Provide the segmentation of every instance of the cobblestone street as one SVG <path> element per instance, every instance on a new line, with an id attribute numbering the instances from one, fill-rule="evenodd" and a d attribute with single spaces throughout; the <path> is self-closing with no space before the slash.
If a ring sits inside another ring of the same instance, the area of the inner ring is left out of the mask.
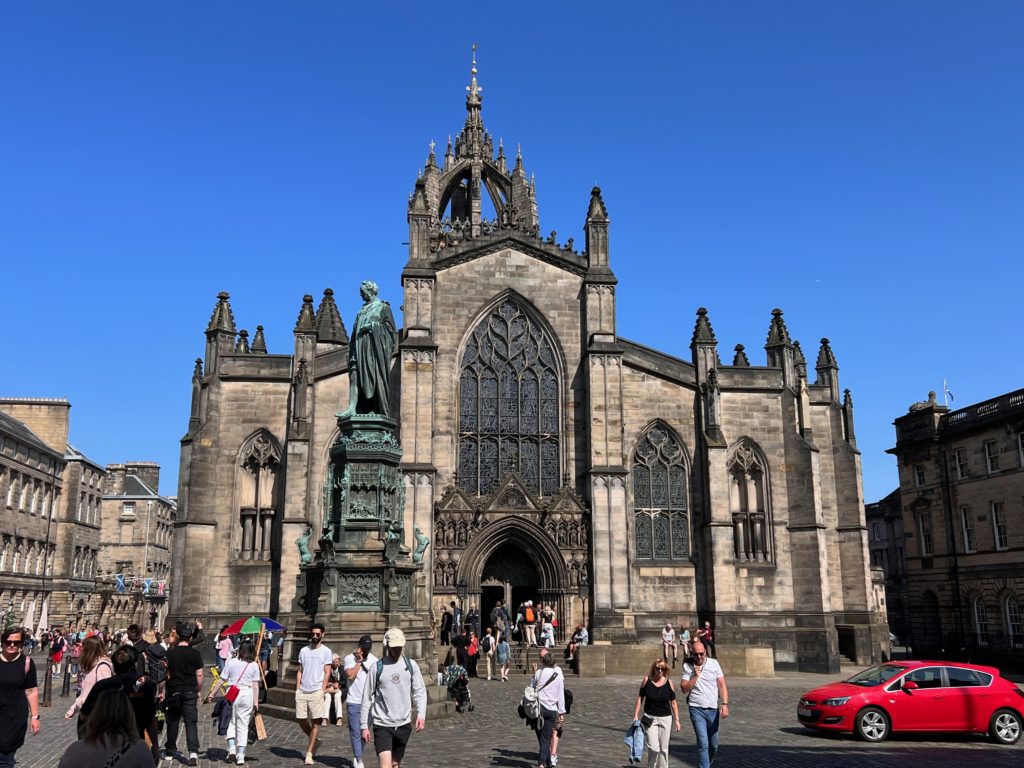
<path id="1" fill-rule="evenodd" d="M 1022 745 L 1000 747 L 979 736 L 897 736 L 883 744 L 865 744 L 846 737 L 818 735 L 798 725 L 795 714 L 796 700 L 805 691 L 835 677 L 785 672 L 775 679 L 734 679 L 729 683 L 732 715 L 723 725 L 717 768 L 761 766 L 851 766 L 877 768 L 931 768 L 936 765 L 984 765 L 988 768 L 1017 767 L 1024 756 Z M 429 722 L 424 733 L 414 734 L 403 765 L 408 767 L 491 766 L 503 768 L 530 768 L 536 764 L 536 740 L 515 713 L 525 677 L 506 684 L 472 681 L 475 711 L 450 720 Z M 576 699 L 559 752 L 560 766 L 627 766 L 627 751 L 622 739 L 631 717 L 637 681 L 620 678 L 568 681 Z M 43 729 L 39 737 L 29 737 L 17 758 L 20 768 L 52 768 L 74 735 L 74 724 L 62 718 L 68 702 L 55 695 L 53 708 L 43 709 Z M 269 740 L 250 747 L 249 764 L 258 768 L 301 765 L 303 745 L 298 726 L 267 717 Z M 351 761 L 347 727 L 324 728 L 324 742 L 316 764 L 336 768 L 349 768 Z M 225 764 L 225 740 L 211 733 L 210 705 L 201 708 L 201 765 Z M 696 766 L 693 733 L 684 713 L 682 733 L 672 735 L 671 766 Z M 364 759 L 368 768 L 378 766 L 370 748 Z M 183 732 L 178 746 L 185 747 Z"/>

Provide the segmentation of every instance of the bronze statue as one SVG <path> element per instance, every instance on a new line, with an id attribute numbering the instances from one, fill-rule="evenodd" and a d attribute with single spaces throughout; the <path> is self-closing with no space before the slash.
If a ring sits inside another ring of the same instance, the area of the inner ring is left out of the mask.
<path id="1" fill-rule="evenodd" d="M 430 539 L 424 534 L 419 526 L 414 527 L 414 537 L 417 543 L 414 551 L 412 557 L 413 562 L 419 563 L 423 561 L 424 557 L 424 553 L 430 543 Z"/>
<path id="2" fill-rule="evenodd" d="M 378 286 L 373 281 L 363 281 L 360 288 L 360 294 L 365 303 L 355 317 L 348 354 L 350 385 L 350 400 L 347 414 L 374 414 L 389 416 L 389 380 L 391 360 L 395 344 L 395 323 L 389 303 L 378 298 Z"/>
<path id="3" fill-rule="evenodd" d="M 303 534 L 298 537 L 295 542 L 299 552 L 301 564 L 308 564 L 312 562 L 313 558 L 309 548 L 309 541 L 312 535 L 313 529 L 312 525 L 307 524 L 306 528 Z"/>

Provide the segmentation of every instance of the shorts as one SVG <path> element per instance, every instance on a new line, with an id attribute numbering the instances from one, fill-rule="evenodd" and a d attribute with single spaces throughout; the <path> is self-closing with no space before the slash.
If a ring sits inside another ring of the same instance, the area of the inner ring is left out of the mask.
<path id="1" fill-rule="evenodd" d="M 324 695 L 322 689 L 312 692 L 296 691 L 295 700 L 296 718 L 299 720 L 320 720 L 326 716 L 325 708 Z"/>
<path id="2" fill-rule="evenodd" d="M 412 731 L 412 726 L 411 722 L 397 727 L 373 726 L 373 736 L 375 751 L 378 755 L 384 752 L 391 752 L 392 762 L 401 762 Z"/>

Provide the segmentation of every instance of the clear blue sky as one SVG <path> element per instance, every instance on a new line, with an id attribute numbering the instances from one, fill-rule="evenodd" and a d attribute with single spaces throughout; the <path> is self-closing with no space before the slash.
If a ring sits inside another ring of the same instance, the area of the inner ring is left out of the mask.
<path id="1" fill-rule="evenodd" d="M 187 427 L 191 373 L 218 290 L 229 290 L 240 329 L 264 325 L 271 352 L 289 353 L 302 295 L 333 287 L 350 326 L 360 279 L 375 278 L 394 305 L 401 304 L 399 275 L 406 258 L 406 202 L 432 138 L 441 144 L 462 126 L 471 42 L 478 42 L 485 125 L 510 148 L 521 142 L 527 170 L 536 173 L 542 230 L 579 241 L 591 186 L 600 183 L 612 218 L 612 265 L 619 278 L 619 334 L 686 359 L 696 307 L 708 306 L 725 363 L 740 342 L 760 365 L 771 309 L 778 306 L 813 362 L 820 336 L 831 337 L 845 387 L 853 389 L 867 500 L 876 500 L 896 486 L 892 420 L 948 378 L 958 407 L 1022 386 L 1020 297 L 1024 235 L 1024 4 L 1017 2 L 736 2 L 380 5 L 368 11 L 343 2 L 34 2 L 0 5 L 0 254 L 4 323 L 0 395 L 68 397 L 72 403 L 71 440 L 99 463 L 146 458 L 163 464 L 162 492 L 175 493 L 179 442 Z"/>

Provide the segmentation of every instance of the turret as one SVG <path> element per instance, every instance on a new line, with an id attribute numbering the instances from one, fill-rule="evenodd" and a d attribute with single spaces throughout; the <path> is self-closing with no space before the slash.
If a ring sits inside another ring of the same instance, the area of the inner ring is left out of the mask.
<path id="1" fill-rule="evenodd" d="M 708 372 L 718 366 L 717 341 L 708 317 L 708 310 L 701 306 L 697 311 L 697 318 L 691 341 L 692 360 L 697 372 L 697 382 L 703 384 L 707 379 Z"/>
<path id="2" fill-rule="evenodd" d="M 783 311 L 777 308 L 772 310 L 772 318 L 765 347 L 767 354 L 767 366 L 782 369 L 784 385 L 794 389 L 797 385 L 793 345 L 783 318 Z"/>
<path id="3" fill-rule="evenodd" d="M 602 196 L 600 187 L 594 186 L 592 192 L 584 227 L 586 242 L 586 247 L 590 268 L 609 268 L 609 248 L 608 233 L 610 220 Z"/>
<path id="4" fill-rule="evenodd" d="M 839 379 L 838 374 L 839 368 L 828 338 L 822 338 L 816 365 L 817 378 L 816 385 L 829 386 L 830 396 L 833 402 L 839 403 Z"/>
<path id="5" fill-rule="evenodd" d="M 318 344 L 340 345 L 348 344 L 349 339 L 337 306 L 333 297 L 335 292 L 330 288 L 326 288 L 322 300 L 315 316 L 315 321 Z"/>
<path id="6" fill-rule="evenodd" d="M 267 354 L 267 349 L 263 325 L 256 325 L 256 333 L 253 340 L 250 351 L 254 354 Z"/>
<path id="7" fill-rule="evenodd" d="M 750 365 L 749 360 L 745 352 L 745 347 L 742 343 L 735 346 L 735 352 L 732 365 L 735 367 L 749 367 Z"/>
<path id="8" fill-rule="evenodd" d="M 205 367 L 207 375 L 215 375 L 218 369 L 220 356 L 233 353 L 236 328 L 232 310 L 229 301 L 229 294 L 223 290 L 217 296 L 218 302 L 215 306 L 206 331 L 207 342 L 206 346 Z"/>

